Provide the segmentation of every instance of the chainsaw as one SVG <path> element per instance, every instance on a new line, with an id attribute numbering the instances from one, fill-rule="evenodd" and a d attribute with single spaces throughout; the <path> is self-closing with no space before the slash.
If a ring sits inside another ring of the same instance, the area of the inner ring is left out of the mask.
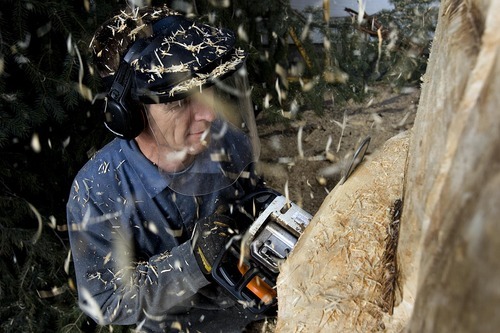
<path id="1" fill-rule="evenodd" d="M 276 191 L 269 189 L 263 189 L 248 196 L 238 204 L 240 217 L 249 219 L 251 224 L 242 237 L 233 237 L 226 246 L 224 252 L 216 260 L 212 268 L 212 276 L 217 283 L 223 287 L 250 311 L 254 313 L 269 313 L 276 309 L 277 298 L 276 283 L 281 264 L 293 250 L 299 238 L 312 218 L 310 214 Z M 354 153 L 338 185 L 342 185 L 362 161 L 368 148 L 371 138 L 367 136 L 360 144 Z"/>
<path id="2" fill-rule="evenodd" d="M 244 207 L 237 214 L 245 214 L 252 222 L 250 226 L 241 237 L 233 237 L 226 246 L 226 250 L 217 258 L 212 268 L 212 276 L 217 283 L 224 288 L 249 310 L 254 313 L 261 313 L 274 311 L 277 300 L 276 283 L 281 264 L 293 250 L 300 236 L 312 218 L 310 214 L 282 195 L 270 189 L 263 189 L 246 198 L 238 207 Z"/>

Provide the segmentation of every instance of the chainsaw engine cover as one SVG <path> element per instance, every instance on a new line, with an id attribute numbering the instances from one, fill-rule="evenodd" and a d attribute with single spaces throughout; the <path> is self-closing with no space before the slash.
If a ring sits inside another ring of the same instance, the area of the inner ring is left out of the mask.
<path id="1" fill-rule="evenodd" d="M 293 249 L 299 237 L 312 218 L 311 215 L 278 193 L 270 190 L 265 190 L 252 196 L 250 206 L 249 202 L 243 203 L 240 207 L 252 207 L 257 213 L 257 217 L 243 236 L 239 238 L 233 238 L 226 247 L 226 251 L 217 259 L 212 268 L 212 276 L 216 282 L 227 290 L 249 310 L 254 313 L 261 313 L 276 310 L 277 293 L 275 288 L 281 262 L 286 259 Z M 246 216 L 252 216 L 247 212 Z"/>
<path id="2" fill-rule="evenodd" d="M 251 256 L 258 261 L 273 273 L 279 273 L 279 266 L 281 262 L 287 258 L 289 254 L 293 249 L 299 237 L 312 218 L 311 215 L 292 202 L 290 202 L 283 196 L 277 196 L 252 225 L 248 231 L 249 237 Z"/>

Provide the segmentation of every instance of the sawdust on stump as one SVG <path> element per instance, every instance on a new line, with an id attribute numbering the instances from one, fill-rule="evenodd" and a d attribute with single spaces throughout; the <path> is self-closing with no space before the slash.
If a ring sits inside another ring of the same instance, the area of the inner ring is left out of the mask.
<path id="1" fill-rule="evenodd" d="M 291 255 L 282 267 L 278 282 L 279 311 L 276 332 L 371 332 L 388 330 L 387 319 L 393 308 L 396 273 L 395 253 L 394 224 L 397 220 L 397 201 L 402 199 L 404 173 L 409 141 L 409 130 L 389 140 L 377 151 L 366 159 L 343 185 L 336 186 L 323 203 L 297 244 Z M 393 320 L 389 326 L 395 327 Z"/>

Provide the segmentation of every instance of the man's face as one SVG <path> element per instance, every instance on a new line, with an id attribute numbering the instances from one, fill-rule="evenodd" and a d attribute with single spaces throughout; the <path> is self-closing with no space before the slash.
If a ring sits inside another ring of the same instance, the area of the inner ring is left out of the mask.
<path id="1" fill-rule="evenodd" d="M 177 152 L 193 155 L 198 154 L 204 150 L 208 144 L 211 122 L 215 120 L 216 116 L 214 109 L 214 98 L 212 89 L 204 89 L 202 93 L 197 93 L 183 100 L 165 104 L 152 104 L 147 106 L 152 130 L 161 151 L 174 153 Z"/>

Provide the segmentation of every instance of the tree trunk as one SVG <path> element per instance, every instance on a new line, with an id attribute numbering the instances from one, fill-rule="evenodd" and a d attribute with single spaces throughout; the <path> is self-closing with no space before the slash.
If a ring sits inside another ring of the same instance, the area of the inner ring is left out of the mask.
<path id="1" fill-rule="evenodd" d="M 495 256 L 500 253 L 499 225 L 500 201 L 500 95 L 500 41 L 499 0 L 475 1 L 445 1 L 441 3 L 440 16 L 427 73 L 425 77 L 410 150 L 406 182 L 405 201 L 401 226 L 400 250 L 410 254 L 410 260 L 401 263 L 401 284 L 407 288 L 410 295 L 417 295 L 414 310 L 407 332 L 491 332 L 499 330 L 500 317 L 493 315 L 500 304 L 500 262 Z"/>
<path id="2" fill-rule="evenodd" d="M 477 0 L 457 1 L 441 1 L 439 21 L 424 82 L 414 127 L 409 134 L 409 150 L 404 136 L 392 139 L 357 170 L 344 185 L 336 187 L 328 196 L 282 269 L 278 283 L 279 305 L 277 332 L 331 332 L 368 332 L 372 331 L 405 332 L 494 332 L 500 325 L 500 316 L 496 315 L 500 300 L 500 262 L 495 256 L 500 253 L 500 117 L 498 110 L 500 103 L 500 21 L 496 18 L 500 10 L 500 0 L 482 1 Z M 393 239 L 397 232 L 397 217 L 390 214 L 396 209 L 394 201 L 403 197 L 396 261 L 391 261 L 396 254 Z M 406 151 L 408 158 L 405 170 Z"/>

